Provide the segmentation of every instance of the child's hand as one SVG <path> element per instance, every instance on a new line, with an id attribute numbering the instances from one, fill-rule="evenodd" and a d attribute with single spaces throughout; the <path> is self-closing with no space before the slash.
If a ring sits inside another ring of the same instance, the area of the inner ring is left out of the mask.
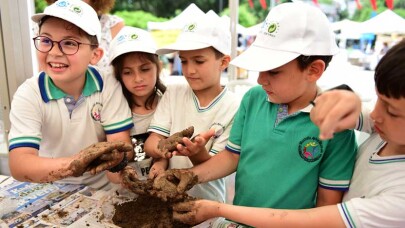
<path id="1" fill-rule="evenodd" d="M 102 142 L 96 143 L 84 149 L 72 157 L 72 161 L 67 168 L 72 172 L 72 176 L 77 177 L 83 175 L 84 172 L 89 171 L 93 174 L 95 174 L 113 167 L 120 163 L 123 159 L 124 153 L 122 152 L 127 152 L 132 151 L 132 145 L 128 143 L 115 141 L 117 142 Z"/>
<path id="2" fill-rule="evenodd" d="M 177 149 L 176 146 L 183 143 L 183 137 L 187 137 L 189 138 L 193 135 L 194 131 L 194 127 L 192 126 L 188 128 L 174 134 L 165 139 L 161 139 L 158 144 L 157 147 L 158 150 L 158 154 L 160 154 L 162 158 L 170 158 L 174 155 L 171 153 Z"/>
<path id="3" fill-rule="evenodd" d="M 161 158 L 159 159 L 155 159 L 148 175 L 149 179 L 153 179 L 157 177 L 157 176 L 161 174 L 167 169 L 169 161 L 167 160 L 169 159 Z"/>
<path id="4" fill-rule="evenodd" d="M 152 182 L 150 181 L 142 181 L 138 179 L 138 176 L 135 169 L 134 168 L 130 166 L 126 166 L 121 172 L 121 176 L 122 180 L 121 184 L 123 187 L 128 189 L 137 194 L 148 194 L 152 188 Z"/>
<path id="5" fill-rule="evenodd" d="M 194 201 L 190 201 L 178 203 L 173 206 L 173 218 L 183 223 L 191 225 L 195 225 L 214 217 L 217 217 L 217 212 L 219 207 L 218 202 L 206 200 L 198 200 Z"/>
<path id="6" fill-rule="evenodd" d="M 172 186 L 174 185 L 175 190 L 172 194 L 176 193 L 181 194 L 190 189 L 196 184 L 198 183 L 198 177 L 191 171 L 187 169 L 171 169 L 166 171 L 154 179 L 153 187 L 155 190 L 162 191 L 166 190 L 167 186 Z"/>
<path id="7" fill-rule="evenodd" d="M 197 135 L 193 138 L 191 139 L 184 137 L 183 140 L 183 144 L 178 144 L 177 147 L 177 151 L 173 151 L 173 155 L 188 156 L 193 156 L 201 152 L 202 151 L 206 151 L 205 146 L 208 141 L 214 136 L 215 132 L 212 128 L 209 131 L 201 133 Z"/>
<path id="8" fill-rule="evenodd" d="M 331 90 L 323 93 L 315 99 L 316 106 L 312 108 L 310 115 L 312 121 L 319 127 L 320 131 L 320 140 L 328 139 L 332 138 L 334 133 L 344 130 L 348 129 L 352 129 L 356 127 L 356 122 L 360 116 L 361 108 L 361 101 L 359 97 L 354 93 L 346 90 Z"/>

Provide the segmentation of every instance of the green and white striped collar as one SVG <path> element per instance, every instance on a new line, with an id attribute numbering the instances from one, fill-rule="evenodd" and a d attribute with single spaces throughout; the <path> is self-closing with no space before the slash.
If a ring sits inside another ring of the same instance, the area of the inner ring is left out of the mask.
<path id="1" fill-rule="evenodd" d="M 55 100 L 60 99 L 66 96 L 66 94 L 54 84 L 50 76 L 45 73 L 46 72 L 41 72 L 38 79 L 38 82 L 41 95 L 42 98 L 45 103 L 49 102 L 51 100 Z M 93 67 L 89 66 L 86 72 L 85 76 L 86 78 L 84 88 L 82 92 L 83 96 L 89 96 L 96 92 L 101 92 L 103 88 L 103 80 L 99 72 Z"/>

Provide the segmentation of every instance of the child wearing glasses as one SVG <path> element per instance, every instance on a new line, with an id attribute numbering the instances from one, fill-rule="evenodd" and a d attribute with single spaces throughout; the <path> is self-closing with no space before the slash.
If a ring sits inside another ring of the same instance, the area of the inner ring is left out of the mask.
<path id="1" fill-rule="evenodd" d="M 132 159 L 133 153 L 130 143 L 129 131 L 133 126 L 130 110 L 123 94 L 120 83 L 114 78 L 100 74 L 98 70 L 90 66 L 96 64 L 103 55 L 103 49 L 99 47 L 101 30 L 99 21 L 96 13 L 92 7 L 80 0 L 60 0 L 47 7 L 43 13 L 32 16 L 32 20 L 39 24 L 39 35 L 33 39 L 37 52 L 38 63 L 43 71 L 36 76 L 25 81 L 18 89 L 13 98 L 10 115 L 11 127 L 9 138 L 9 161 L 11 174 L 16 180 L 34 182 L 57 182 L 88 185 L 97 189 L 109 189 L 109 182 L 104 171 L 99 169 L 94 172 L 86 172 L 88 166 L 95 158 L 101 158 L 103 152 L 96 151 L 110 151 L 117 149 L 127 153 L 117 153 L 109 159 L 109 165 L 102 168 L 115 172 L 126 166 L 127 160 Z M 97 146 L 88 148 L 93 144 Z"/>
<path id="2" fill-rule="evenodd" d="M 103 48 L 105 52 L 104 53 L 102 58 L 98 62 L 96 66 L 101 70 L 106 71 L 112 74 L 113 69 L 109 63 L 109 45 L 112 40 L 124 26 L 125 24 L 123 19 L 115 15 L 109 13 L 115 5 L 115 0 L 82 0 L 91 6 L 97 12 L 98 16 L 101 26 L 101 40 L 99 46 Z M 58 0 L 46 0 L 48 5 L 52 4 Z"/>

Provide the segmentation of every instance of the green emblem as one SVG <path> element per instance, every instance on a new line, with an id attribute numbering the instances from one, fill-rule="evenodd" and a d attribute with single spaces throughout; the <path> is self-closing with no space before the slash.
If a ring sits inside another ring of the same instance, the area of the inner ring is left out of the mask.
<path id="1" fill-rule="evenodd" d="M 191 31 L 195 29 L 195 24 L 192 24 L 188 26 L 188 30 Z"/>
<path id="2" fill-rule="evenodd" d="M 277 24 L 275 23 L 274 23 L 270 24 L 270 26 L 268 28 L 268 33 L 274 33 L 272 32 L 276 31 L 277 27 Z"/>
<path id="3" fill-rule="evenodd" d="M 76 6 L 77 7 L 73 7 L 73 11 L 80 14 L 81 12 L 81 8 Z"/>
<path id="4" fill-rule="evenodd" d="M 138 35 L 136 34 L 132 34 L 131 36 L 131 40 L 132 39 L 134 40 L 138 38 Z"/>

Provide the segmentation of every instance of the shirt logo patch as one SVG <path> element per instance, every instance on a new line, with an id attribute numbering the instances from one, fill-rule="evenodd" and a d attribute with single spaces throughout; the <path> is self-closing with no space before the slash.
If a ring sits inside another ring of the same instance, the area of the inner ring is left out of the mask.
<path id="1" fill-rule="evenodd" d="M 94 104 L 91 110 L 91 117 L 96 121 L 101 121 L 101 112 L 103 105 L 100 103 L 98 102 Z"/>
<path id="2" fill-rule="evenodd" d="M 302 159 L 303 159 L 308 162 L 314 162 L 318 160 L 322 157 L 323 154 L 322 143 L 318 138 L 314 137 L 307 137 L 300 141 L 298 151 Z"/>

